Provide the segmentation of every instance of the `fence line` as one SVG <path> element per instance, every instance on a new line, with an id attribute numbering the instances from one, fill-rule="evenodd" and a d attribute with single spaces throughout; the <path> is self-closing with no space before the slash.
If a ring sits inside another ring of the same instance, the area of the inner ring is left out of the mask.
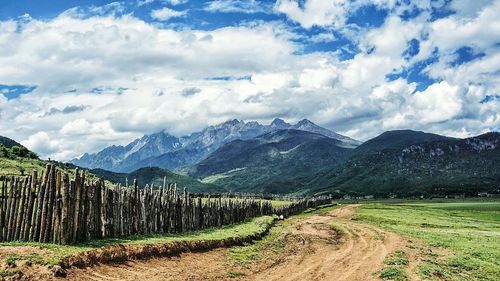
<path id="1" fill-rule="evenodd" d="M 103 238 L 120 237 L 143 234 L 185 232 L 237 223 L 252 217 L 271 214 L 282 214 L 286 216 L 312 207 L 331 202 L 330 198 L 326 197 L 298 200 L 284 207 L 276 208 L 268 201 L 249 199 L 208 198 L 192 197 L 186 191 L 178 192 L 175 184 L 164 184 L 157 189 L 147 185 L 141 190 L 135 180 L 131 187 L 122 187 L 118 185 L 113 188 L 107 188 L 102 180 L 87 180 L 84 172 L 76 169 L 74 180 L 70 180 L 68 174 L 57 170 L 55 165 L 49 163 L 40 178 L 35 170 L 30 177 L 4 177 L 1 181 L 0 204 L 0 241 L 25 241 L 48 242 L 60 244 L 69 244 Z"/>

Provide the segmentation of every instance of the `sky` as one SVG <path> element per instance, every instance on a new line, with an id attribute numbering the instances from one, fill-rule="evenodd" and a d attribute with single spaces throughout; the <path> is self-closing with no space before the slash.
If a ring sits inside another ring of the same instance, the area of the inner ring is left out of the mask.
<path id="1" fill-rule="evenodd" d="M 500 0 L 413 0 L 219 0 L 207 1 L 185 0 L 76 1 L 58 0 L 45 1 L 3 0 L 0 4 L 0 134 L 17 140 L 43 157 L 66 161 L 87 152 L 94 152 L 113 144 L 125 144 L 142 135 L 165 130 L 174 135 L 181 136 L 233 118 L 268 123 L 277 116 L 293 123 L 305 117 L 322 126 L 363 141 L 388 130 L 412 129 L 458 137 L 466 137 L 500 129 Z"/>

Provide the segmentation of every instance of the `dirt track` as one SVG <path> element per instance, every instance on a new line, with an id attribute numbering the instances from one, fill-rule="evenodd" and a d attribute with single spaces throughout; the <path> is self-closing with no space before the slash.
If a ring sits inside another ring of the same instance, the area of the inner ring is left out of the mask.
<path id="1" fill-rule="evenodd" d="M 351 220 L 355 213 L 356 206 L 351 205 L 336 209 L 328 213 L 316 215 L 301 219 L 294 219 L 293 223 L 285 230 L 280 239 L 285 239 L 285 246 L 283 250 L 278 256 L 274 256 L 257 263 L 245 266 L 236 265 L 227 259 L 228 249 L 219 249 L 203 253 L 188 253 L 172 258 L 151 259 L 144 261 L 131 261 L 125 264 L 113 265 L 101 265 L 86 269 L 76 269 L 69 272 L 68 276 L 70 280 L 204 280 L 327 280 L 378 280 L 377 273 L 380 269 L 385 257 L 396 250 L 404 248 L 405 240 L 396 235 L 368 225 Z M 331 226 L 334 221 L 339 227 L 339 231 L 334 231 Z"/>

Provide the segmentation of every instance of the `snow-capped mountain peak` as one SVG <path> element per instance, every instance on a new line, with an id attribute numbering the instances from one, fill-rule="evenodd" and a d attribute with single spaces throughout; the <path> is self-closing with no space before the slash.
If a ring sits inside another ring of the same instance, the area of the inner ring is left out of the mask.
<path id="1" fill-rule="evenodd" d="M 126 146 L 110 146 L 95 154 L 86 154 L 81 157 L 70 162 L 83 167 L 92 168 L 99 168 L 119 172 L 129 172 L 141 167 L 152 166 L 157 166 L 165 168 L 175 168 L 196 163 L 226 143 L 239 139 L 243 140 L 252 139 L 263 134 L 278 130 L 291 129 L 307 131 L 323 135 L 344 142 L 346 147 L 356 147 L 360 142 L 321 127 L 306 119 L 302 120 L 293 126 L 281 119 L 276 118 L 267 126 L 254 121 L 246 122 L 242 120 L 232 119 L 220 124 L 209 126 L 203 130 L 178 138 L 171 135 L 165 130 L 138 138 Z"/>

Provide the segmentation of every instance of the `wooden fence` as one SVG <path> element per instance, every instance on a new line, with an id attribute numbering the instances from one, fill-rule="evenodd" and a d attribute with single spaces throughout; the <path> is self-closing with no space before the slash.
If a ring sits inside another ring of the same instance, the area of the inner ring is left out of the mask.
<path id="1" fill-rule="evenodd" d="M 113 188 L 107 188 L 102 180 L 91 181 L 85 178 L 85 173 L 76 169 L 74 180 L 70 180 L 68 174 L 57 170 L 55 166 L 49 163 L 40 178 L 35 170 L 31 176 L 23 177 L 3 177 L 0 195 L 0 241 L 30 241 L 69 244 L 103 238 L 120 237 L 142 234 L 186 232 L 241 222 L 249 218 L 269 214 L 281 214 L 285 216 L 319 205 L 329 203 L 330 199 L 325 197 L 300 200 L 280 208 L 274 208 L 269 201 L 246 199 L 208 198 L 192 197 L 185 191 L 177 192 L 175 184 L 166 184 L 156 189 L 148 185 L 140 189 L 136 180 L 132 187 L 122 187 L 118 185 Z"/>

